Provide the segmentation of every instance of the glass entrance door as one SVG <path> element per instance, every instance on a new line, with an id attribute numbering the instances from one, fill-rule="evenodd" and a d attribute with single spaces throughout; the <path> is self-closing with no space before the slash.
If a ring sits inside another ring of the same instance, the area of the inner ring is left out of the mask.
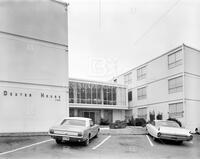
<path id="1" fill-rule="evenodd" d="M 87 118 L 91 118 L 95 124 L 95 112 L 90 112 L 86 111 L 88 112 L 83 112 L 83 116 Z"/>

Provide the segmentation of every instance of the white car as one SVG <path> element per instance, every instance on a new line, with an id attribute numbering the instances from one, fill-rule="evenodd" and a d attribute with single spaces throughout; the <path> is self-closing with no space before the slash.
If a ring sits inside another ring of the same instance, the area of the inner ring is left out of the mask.
<path id="1" fill-rule="evenodd" d="M 185 141 L 189 141 L 193 139 L 193 137 L 190 132 L 190 131 L 179 126 L 179 124 L 173 121 L 165 120 L 155 120 L 150 123 L 146 125 L 146 130 L 147 128 L 148 134 L 149 134 L 153 137 L 154 141 L 156 139 L 163 139 L 176 141 L 181 143 L 181 142 Z"/>
<path id="2" fill-rule="evenodd" d="M 99 127 L 100 126 L 93 123 L 92 119 L 88 118 L 80 117 L 70 117 L 66 118 L 59 124 L 50 128 L 49 131 L 49 135 L 54 139 L 55 139 L 57 144 L 59 144 L 65 141 L 82 142 L 87 146 L 92 138 L 95 137 L 97 137 L 100 129 Z"/>

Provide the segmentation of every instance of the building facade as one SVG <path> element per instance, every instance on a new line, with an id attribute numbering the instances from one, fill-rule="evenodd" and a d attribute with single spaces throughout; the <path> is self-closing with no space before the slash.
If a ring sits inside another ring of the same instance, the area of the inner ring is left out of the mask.
<path id="1" fill-rule="evenodd" d="M 118 84 L 109 83 L 93 81 L 77 79 L 74 79 L 70 78 L 69 81 L 69 108 L 70 116 L 74 116 L 87 117 L 92 118 L 94 122 L 100 124 L 102 120 L 109 123 L 113 122 L 117 120 L 125 120 L 127 115 L 128 107 L 127 89 L 126 86 Z"/>
<path id="2" fill-rule="evenodd" d="M 200 51 L 193 48 L 186 46 L 184 44 L 150 61 L 127 72 L 121 75 L 114 79 L 114 81 L 120 84 L 126 84 L 128 87 L 128 106 L 132 109 L 132 113 L 133 117 L 142 117 L 148 121 L 150 118 L 150 114 L 155 114 L 155 118 L 160 115 L 164 119 L 175 118 L 182 122 L 183 126 L 193 131 L 200 126 L 200 120 L 197 118 L 200 113 L 200 76 Z"/>
<path id="3" fill-rule="evenodd" d="M 67 92 L 68 84 L 68 54 L 67 47 L 68 43 L 67 34 L 67 12 L 66 7 L 52 1 L 26 1 L 14 0 L 12 1 L 0 2 L 0 85 L 0 133 L 37 132 L 45 132 L 58 120 L 68 115 L 68 96 Z"/>

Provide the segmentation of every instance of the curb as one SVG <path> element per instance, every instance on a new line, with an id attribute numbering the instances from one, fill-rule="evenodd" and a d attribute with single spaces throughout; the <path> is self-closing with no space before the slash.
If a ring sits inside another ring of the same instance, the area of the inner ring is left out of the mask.
<path id="1" fill-rule="evenodd" d="M 15 133 L 0 133 L 0 137 L 23 137 L 38 136 L 48 136 L 48 132 L 17 132 Z"/>
<path id="2" fill-rule="evenodd" d="M 117 135 L 115 136 L 120 135 L 144 135 L 148 134 L 142 127 L 138 127 L 136 128 L 132 128 L 116 129 L 104 128 L 100 128 L 100 134 L 105 135 Z"/>
<path id="3" fill-rule="evenodd" d="M 135 134 L 137 133 L 131 134 L 132 133 L 128 134 L 118 133 L 119 134 L 113 133 L 99 133 L 102 135 L 109 135 L 116 136 L 121 135 L 125 136 L 132 135 L 147 135 L 149 133 L 141 133 Z"/>

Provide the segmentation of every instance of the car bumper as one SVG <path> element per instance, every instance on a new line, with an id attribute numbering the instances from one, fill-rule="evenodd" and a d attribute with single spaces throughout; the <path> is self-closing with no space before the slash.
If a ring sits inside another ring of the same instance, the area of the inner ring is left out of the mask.
<path id="1" fill-rule="evenodd" d="M 57 139 L 64 141 L 77 142 L 82 142 L 86 140 L 83 136 L 78 137 L 80 136 L 69 136 L 57 134 L 53 134 L 49 133 L 49 135 L 52 137 L 50 138 Z"/>
<path id="2" fill-rule="evenodd" d="M 192 135 L 188 136 L 184 136 L 174 135 L 165 134 L 161 134 L 159 137 L 159 139 L 171 140 L 176 141 L 190 141 L 194 138 L 193 137 Z"/>

